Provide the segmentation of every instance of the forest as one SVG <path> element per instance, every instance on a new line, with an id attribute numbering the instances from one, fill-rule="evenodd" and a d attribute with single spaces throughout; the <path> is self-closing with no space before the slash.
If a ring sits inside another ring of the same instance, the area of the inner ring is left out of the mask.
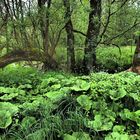
<path id="1" fill-rule="evenodd" d="M 0 140 L 140 140 L 140 0 L 0 0 Z"/>

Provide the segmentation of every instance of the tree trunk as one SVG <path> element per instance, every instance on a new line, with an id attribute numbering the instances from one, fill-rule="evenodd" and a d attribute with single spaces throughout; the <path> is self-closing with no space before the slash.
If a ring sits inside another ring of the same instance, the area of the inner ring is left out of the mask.
<path id="1" fill-rule="evenodd" d="M 71 12 L 70 1 L 68 0 L 64 0 L 64 7 L 66 8 L 65 15 L 66 24 L 65 27 L 67 35 L 67 70 L 71 72 L 73 72 L 75 67 L 75 59 L 74 44 L 74 37 L 73 30 L 73 26 L 71 18 L 72 10 Z"/>
<path id="2" fill-rule="evenodd" d="M 136 43 L 136 47 L 134 56 L 133 61 L 133 67 L 140 66 L 140 35 L 137 39 Z"/>
<path id="3" fill-rule="evenodd" d="M 52 69 L 56 69 L 57 66 L 56 63 L 56 61 L 51 61 L 53 58 L 51 58 L 52 56 L 51 57 L 49 54 L 49 50 L 48 52 L 49 48 L 49 23 L 50 25 L 49 19 L 49 15 L 50 15 L 49 11 L 51 4 L 51 0 L 38 0 L 38 4 L 39 10 L 38 10 L 40 18 L 39 21 L 42 35 L 43 41 L 43 47 L 44 53 L 46 57 L 45 56 L 46 60 L 45 58 L 44 63 L 43 69 L 47 70 Z M 49 58 L 47 57 L 48 55 L 50 56 L 50 59 L 50 60 L 48 60 Z M 46 6 L 46 7 L 43 6 L 47 5 Z M 53 62 L 54 62 L 55 62 L 54 64 Z"/>
<path id="4" fill-rule="evenodd" d="M 100 24 L 101 12 L 101 0 L 90 0 L 90 10 L 91 8 L 89 15 L 89 22 L 88 26 L 87 35 L 85 42 L 84 58 L 83 62 L 84 64 L 85 72 L 88 73 L 93 70 L 94 67 L 96 67 L 96 49 L 98 42 L 98 38 L 100 30 L 100 26 L 101 22 Z"/>
<path id="5" fill-rule="evenodd" d="M 54 59 L 52 59 L 52 57 L 48 55 L 44 57 L 44 53 L 41 53 L 37 51 L 39 50 L 34 51 L 36 50 L 14 50 L 0 57 L 0 68 L 3 68 L 8 65 L 12 63 L 18 62 L 21 61 L 37 61 L 44 62 L 45 59 L 45 62 L 49 64 L 50 63 L 55 64 L 55 66 L 52 66 L 56 68 L 57 65 Z M 51 65 L 50 67 L 52 67 Z"/>
<path id="6" fill-rule="evenodd" d="M 18 62 L 21 61 L 43 61 L 43 54 L 38 53 L 37 51 L 25 50 L 13 50 L 13 51 L 6 54 L 0 57 L 0 68 L 3 68 L 8 65 L 12 63 Z"/>
<path id="7" fill-rule="evenodd" d="M 140 35 L 137 39 L 136 43 L 136 47 L 133 60 L 132 71 L 140 74 Z"/>

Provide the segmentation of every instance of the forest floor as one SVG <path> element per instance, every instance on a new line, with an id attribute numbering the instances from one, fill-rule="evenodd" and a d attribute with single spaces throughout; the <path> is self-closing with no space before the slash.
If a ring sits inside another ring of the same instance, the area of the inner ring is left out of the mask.
<path id="1" fill-rule="evenodd" d="M 61 72 L 42 72 L 30 67 L 23 67 L 17 66 L 15 67 L 9 66 L 3 70 L 0 70 L 0 139 L 3 140 L 74 140 L 139 140 L 140 138 L 140 89 L 140 76 L 134 73 L 128 72 L 122 72 L 114 74 L 109 74 L 105 72 L 92 73 L 87 76 L 77 76 Z"/>

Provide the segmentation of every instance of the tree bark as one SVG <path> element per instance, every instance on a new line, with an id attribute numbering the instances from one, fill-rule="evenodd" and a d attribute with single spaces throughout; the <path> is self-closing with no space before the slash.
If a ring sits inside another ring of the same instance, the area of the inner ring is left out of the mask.
<path id="1" fill-rule="evenodd" d="M 88 26 L 87 35 L 85 42 L 84 57 L 83 63 L 84 63 L 85 72 L 88 73 L 94 69 L 95 66 L 96 68 L 96 48 L 98 44 L 98 38 L 100 30 L 100 26 L 101 22 L 100 24 L 101 12 L 101 0 L 90 0 L 90 10 L 91 8 L 89 15 L 89 22 Z"/>
<path id="2" fill-rule="evenodd" d="M 47 70 L 50 69 L 55 69 L 56 65 L 55 62 L 53 65 L 51 59 L 54 59 L 52 58 L 49 59 L 51 60 L 48 60 L 49 58 L 47 57 L 49 54 L 49 23 L 50 25 L 49 18 L 50 14 L 49 11 L 51 4 L 51 0 L 38 0 L 38 4 L 39 10 L 38 10 L 40 18 L 39 21 L 42 35 L 43 41 L 43 48 L 46 60 L 45 62 L 44 60 L 44 64 L 43 69 Z M 44 7 L 46 3 L 46 10 Z M 41 16 L 44 15 L 43 17 Z M 51 56 L 50 57 L 54 57 L 52 56 Z"/>
<path id="3" fill-rule="evenodd" d="M 140 36 L 139 36 L 136 41 L 136 47 L 133 59 L 132 66 L 133 67 L 131 67 L 127 70 L 126 71 L 130 72 L 134 72 L 140 74 Z"/>
<path id="4" fill-rule="evenodd" d="M 41 53 L 37 51 L 29 50 L 14 50 L 11 52 L 6 54 L 1 57 L 0 58 L 0 68 L 3 68 L 8 65 L 12 63 L 18 62 L 21 61 L 39 61 L 44 63 L 44 61 L 47 62 L 46 59 L 45 57 L 44 59 L 44 53 Z M 56 68 L 57 66 L 57 64 L 54 59 L 50 58 L 52 57 L 48 55 L 46 56 L 49 62 L 48 63 L 52 62 L 50 63 L 54 65 L 52 66 L 51 64 L 50 67 L 52 68 Z"/>
<path id="5" fill-rule="evenodd" d="M 68 0 L 64 0 L 64 6 L 66 10 L 65 13 L 65 17 L 66 23 L 65 28 L 67 35 L 67 70 L 71 72 L 73 72 L 75 67 L 75 58 L 74 43 L 74 39 L 73 26 L 71 18 L 72 10 L 71 12 L 70 1 Z"/>
<path id="6" fill-rule="evenodd" d="M 137 73 L 140 74 L 140 35 L 137 39 L 136 43 L 136 47 L 133 59 L 132 70 L 132 71 Z"/>
<path id="7" fill-rule="evenodd" d="M 134 56 L 133 61 L 133 67 L 140 66 L 140 35 L 137 39 L 136 43 L 136 47 Z"/>
<path id="8" fill-rule="evenodd" d="M 16 62 L 23 61 L 41 61 L 43 60 L 43 56 L 39 56 L 41 55 L 36 52 L 30 51 L 16 50 L 14 51 L 13 51 L 9 53 L 8 53 L 5 55 L 1 57 L 0 58 L 0 68 L 3 68 L 9 64 Z"/>

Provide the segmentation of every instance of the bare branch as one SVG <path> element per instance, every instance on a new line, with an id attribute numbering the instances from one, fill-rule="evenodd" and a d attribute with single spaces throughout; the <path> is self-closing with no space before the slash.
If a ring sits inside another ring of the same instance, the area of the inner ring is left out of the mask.
<path id="1" fill-rule="evenodd" d="M 138 25 L 140 25 L 140 22 L 137 23 L 137 20 L 135 20 L 134 24 L 130 27 L 124 31 L 119 34 L 116 35 L 111 38 L 104 41 L 101 43 L 106 42 L 110 42 L 115 39 L 123 35 L 129 31 L 131 30 Z"/>
<path id="2" fill-rule="evenodd" d="M 111 4 L 115 3 L 116 1 L 117 0 L 112 0 Z"/>
<path id="3" fill-rule="evenodd" d="M 88 36 L 84 33 L 80 31 L 73 29 L 73 32 L 78 33 L 86 37 Z"/>
<path id="4" fill-rule="evenodd" d="M 122 54 L 120 46 L 114 43 L 109 42 L 111 43 L 102 42 L 104 43 L 100 43 L 106 45 L 111 45 L 117 47 L 119 50 L 120 56 Z"/>
<path id="5" fill-rule="evenodd" d="M 100 43 L 105 33 L 110 22 L 110 19 L 112 15 L 111 12 L 111 6 L 109 6 L 108 13 L 108 15 L 106 23 L 104 26 L 104 28 L 100 36 L 100 39 L 97 44 L 101 44 Z"/>
<path id="6" fill-rule="evenodd" d="M 115 14 L 122 9 L 129 0 L 125 0 L 117 10 L 111 13 L 111 16 Z"/>
<path id="7" fill-rule="evenodd" d="M 100 33 L 100 38 L 97 44 L 98 46 L 102 40 L 103 37 L 107 30 L 109 23 L 110 25 L 110 20 L 112 16 L 118 12 L 120 9 L 121 11 L 121 8 L 125 5 L 128 0 L 125 0 L 117 10 L 113 12 L 111 12 L 111 8 L 113 7 L 111 7 L 116 1 L 117 0 L 113 0 L 109 6 L 107 20 L 106 21 L 106 25 L 105 23 L 104 28 L 101 34 Z"/>

